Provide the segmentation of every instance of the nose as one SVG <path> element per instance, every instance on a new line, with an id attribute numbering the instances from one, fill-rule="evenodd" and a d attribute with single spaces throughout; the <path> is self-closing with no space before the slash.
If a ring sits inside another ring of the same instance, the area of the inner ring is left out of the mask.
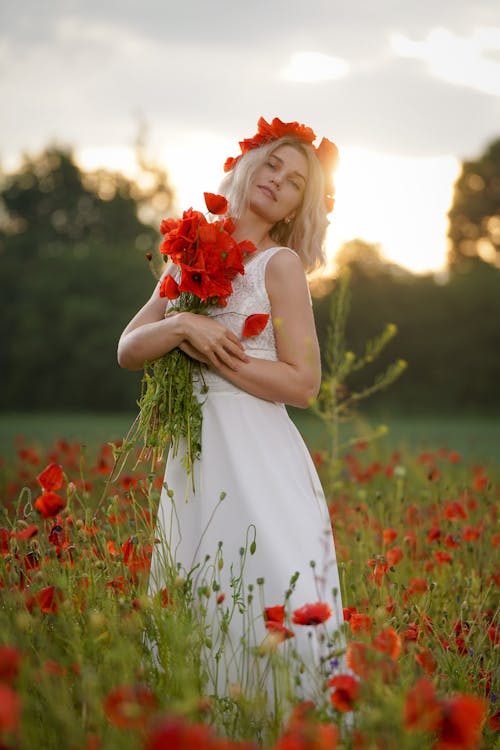
<path id="1" fill-rule="evenodd" d="M 281 181 L 279 176 L 277 175 L 272 175 L 270 179 L 270 183 L 271 182 L 278 188 L 280 187 L 280 183 Z"/>

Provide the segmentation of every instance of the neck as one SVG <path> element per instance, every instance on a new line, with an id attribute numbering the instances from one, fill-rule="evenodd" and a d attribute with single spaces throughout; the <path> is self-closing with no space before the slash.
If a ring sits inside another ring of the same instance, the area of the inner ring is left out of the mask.
<path id="1" fill-rule="evenodd" d="M 246 212 L 242 218 L 235 220 L 236 229 L 233 234 L 234 239 L 239 242 L 245 239 L 251 241 L 256 247 L 258 251 L 267 249 L 275 244 L 269 234 L 272 225 L 263 221 L 255 215 Z"/>

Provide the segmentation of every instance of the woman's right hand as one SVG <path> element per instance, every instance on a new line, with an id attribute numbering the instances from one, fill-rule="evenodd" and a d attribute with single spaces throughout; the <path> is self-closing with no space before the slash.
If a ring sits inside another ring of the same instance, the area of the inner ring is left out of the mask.
<path id="1" fill-rule="evenodd" d="M 190 356 L 212 366 L 217 369 L 224 366 L 236 371 L 241 363 L 250 362 L 244 350 L 242 343 L 235 334 L 219 322 L 208 316 L 188 312 L 178 313 L 182 319 L 181 326 L 184 333 L 184 340 L 180 347 Z"/>

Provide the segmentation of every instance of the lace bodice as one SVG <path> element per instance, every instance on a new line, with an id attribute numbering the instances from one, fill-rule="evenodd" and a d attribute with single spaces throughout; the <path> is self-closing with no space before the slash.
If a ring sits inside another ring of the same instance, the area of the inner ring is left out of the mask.
<path id="1" fill-rule="evenodd" d="M 245 351 L 251 356 L 276 361 L 277 357 L 276 344 L 271 315 L 271 306 L 265 284 L 265 274 L 267 263 L 276 252 L 284 248 L 274 247 L 260 252 L 246 262 L 244 275 L 238 275 L 233 281 L 233 292 L 227 301 L 227 306 L 223 308 L 217 307 L 210 309 L 209 315 L 220 322 L 234 333 L 242 341 Z M 242 339 L 242 330 L 246 318 L 253 314 L 268 314 L 269 318 L 263 331 L 258 335 Z"/>

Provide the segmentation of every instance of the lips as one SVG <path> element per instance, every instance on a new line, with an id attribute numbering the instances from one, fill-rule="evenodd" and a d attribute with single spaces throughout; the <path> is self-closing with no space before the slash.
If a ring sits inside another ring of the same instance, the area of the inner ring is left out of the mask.
<path id="1" fill-rule="evenodd" d="M 277 198 L 275 193 L 272 189 L 267 186 L 263 185 L 258 185 L 258 188 L 271 199 L 275 202 L 277 201 Z"/>

